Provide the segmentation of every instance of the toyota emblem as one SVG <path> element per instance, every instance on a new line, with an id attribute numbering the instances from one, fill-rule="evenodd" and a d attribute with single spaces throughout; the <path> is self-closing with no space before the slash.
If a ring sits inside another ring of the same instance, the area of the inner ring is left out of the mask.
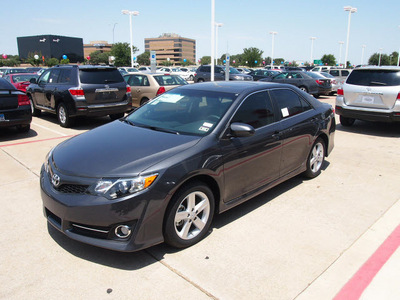
<path id="1" fill-rule="evenodd" d="M 52 183 L 54 187 L 58 187 L 60 184 L 60 178 L 57 174 L 53 174 L 51 180 Z"/>

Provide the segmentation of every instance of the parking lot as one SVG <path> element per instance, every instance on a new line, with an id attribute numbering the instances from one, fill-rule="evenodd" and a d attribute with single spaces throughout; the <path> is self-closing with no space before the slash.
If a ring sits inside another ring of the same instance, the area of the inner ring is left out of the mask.
<path id="1" fill-rule="evenodd" d="M 34 116 L 29 133 L 17 133 L 14 128 L 0 131 L 0 184 L 2 195 L 0 246 L 1 254 L 0 299 L 43 298 L 96 299 L 332 299 L 399 225 L 400 203 L 400 125 L 357 121 L 351 128 L 343 128 L 337 120 L 334 151 L 327 159 L 320 176 L 310 181 L 298 176 L 241 205 L 215 217 L 211 227 L 213 232 L 199 243 L 187 249 L 178 251 L 163 244 L 135 253 L 119 253 L 89 246 L 69 239 L 48 225 L 42 211 L 39 183 L 40 168 L 47 152 L 54 146 L 68 138 L 109 122 L 109 118 L 82 119 L 72 128 L 60 128 L 54 115 L 43 114 L 40 118 Z M 391 282 L 377 274 L 370 287 L 383 282 L 388 285 L 383 288 L 365 289 L 364 299 L 388 299 L 384 293 L 392 290 Z M 319 99 L 334 105 L 334 96 Z"/>

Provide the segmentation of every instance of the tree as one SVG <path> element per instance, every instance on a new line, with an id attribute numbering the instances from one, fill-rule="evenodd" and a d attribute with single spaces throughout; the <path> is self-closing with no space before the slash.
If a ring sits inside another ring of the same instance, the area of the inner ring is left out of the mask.
<path id="1" fill-rule="evenodd" d="M 194 64 L 192 61 L 188 60 L 184 61 L 182 61 L 181 65 L 184 66 L 189 66 Z"/>
<path id="2" fill-rule="evenodd" d="M 282 64 L 286 61 L 285 60 L 284 58 L 275 58 L 274 61 L 274 65 L 278 66 L 280 65 L 284 65 Z"/>
<path id="3" fill-rule="evenodd" d="M 211 64 L 211 56 L 204 56 L 200 59 L 200 63 L 203 65 Z"/>
<path id="4" fill-rule="evenodd" d="M 258 48 L 252 47 L 250 48 L 245 48 L 243 51 L 243 55 L 242 57 L 245 62 L 246 60 L 246 64 L 251 67 L 254 67 L 258 65 L 262 62 L 262 57 L 263 51 L 259 50 Z"/>
<path id="5" fill-rule="evenodd" d="M 379 65 L 379 58 L 380 54 L 379 53 L 375 53 L 369 58 L 368 63 L 370 65 Z M 381 54 L 380 65 L 388 65 L 390 64 L 390 60 L 389 56 L 385 54 Z M 396 62 L 397 64 L 397 61 Z"/>
<path id="6" fill-rule="evenodd" d="M 118 67 L 123 66 L 130 66 L 131 64 L 131 58 L 130 45 L 127 43 L 115 43 L 112 47 L 111 49 L 110 56 L 114 56 L 115 60 L 114 65 Z M 138 50 L 139 49 L 134 46 L 133 47 L 133 53 L 137 52 Z"/>
<path id="7" fill-rule="evenodd" d="M 42 52 L 36 53 L 29 52 L 27 57 L 26 62 L 32 65 L 33 66 L 39 66 L 41 62 Z M 35 56 L 36 54 L 38 58 L 36 59 L 35 60 Z"/>
<path id="8" fill-rule="evenodd" d="M 137 56 L 137 63 L 139 63 L 139 65 L 149 65 L 150 63 L 150 52 L 148 51 L 145 52 Z"/>
<path id="9" fill-rule="evenodd" d="M 107 64 L 109 63 L 109 59 L 108 58 L 110 54 L 111 53 L 107 52 L 95 51 L 90 54 L 90 59 L 88 62 L 91 64 L 96 64 L 94 65 L 101 64 Z"/>
<path id="10" fill-rule="evenodd" d="M 60 64 L 69 64 L 70 62 L 71 61 L 67 58 L 65 59 L 60 60 Z"/>
<path id="11" fill-rule="evenodd" d="M 45 60 L 45 65 L 49 67 L 55 66 L 55 65 L 59 64 L 59 60 L 56 58 L 51 58 L 47 60 Z"/>
<path id="12" fill-rule="evenodd" d="M 324 65 L 335 66 L 336 64 L 336 60 L 334 55 L 332 54 L 325 54 L 321 59 L 321 60 Z"/>

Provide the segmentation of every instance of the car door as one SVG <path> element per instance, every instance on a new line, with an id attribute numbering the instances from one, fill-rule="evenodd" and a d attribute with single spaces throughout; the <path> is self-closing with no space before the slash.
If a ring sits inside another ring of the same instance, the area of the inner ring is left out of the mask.
<path id="1" fill-rule="evenodd" d="M 39 77 L 36 85 L 33 85 L 32 89 L 32 93 L 33 99 L 37 105 L 41 106 L 45 106 L 45 89 L 50 77 L 50 75 L 51 69 L 47 70 Z"/>
<path id="2" fill-rule="evenodd" d="M 51 69 L 49 78 L 43 89 L 44 94 L 43 97 L 43 106 L 50 108 L 55 109 L 55 104 L 54 97 L 55 93 L 58 93 L 58 80 L 61 70 L 57 68 L 52 70 Z"/>
<path id="3" fill-rule="evenodd" d="M 273 106 L 267 91 L 252 93 L 244 100 L 232 118 L 229 124 L 236 123 L 243 123 L 251 125 L 255 130 L 254 135 L 247 137 L 233 137 L 227 140 L 221 140 L 221 149 L 223 154 L 225 190 L 223 202 L 237 201 L 251 194 L 275 180 L 279 178 L 279 174 L 281 155 L 280 124 L 276 120 L 276 111 Z"/>
<path id="4" fill-rule="evenodd" d="M 284 176 L 291 172 L 292 172 L 303 166 L 306 161 L 310 150 L 314 141 L 314 137 L 318 131 L 318 120 L 313 108 L 307 101 L 307 100 L 291 89 L 285 88 L 275 89 L 270 91 L 271 96 L 278 109 L 278 113 L 280 118 L 281 132 L 283 138 L 282 155 L 280 171 L 280 177 Z"/>

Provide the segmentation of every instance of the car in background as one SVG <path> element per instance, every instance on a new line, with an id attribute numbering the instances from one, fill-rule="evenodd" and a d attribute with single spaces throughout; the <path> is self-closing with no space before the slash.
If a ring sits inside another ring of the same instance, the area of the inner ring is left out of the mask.
<path id="1" fill-rule="evenodd" d="M 172 75 L 176 75 L 180 76 L 185 80 L 189 80 L 190 75 L 191 76 L 189 72 L 185 72 L 180 69 L 181 68 L 173 67 L 162 67 L 156 71 L 156 73 L 163 74 L 169 75 L 168 74 Z"/>
<path id="2" fill-rule="evenodd" d="M 37 73 L 43 69 L 42 67 L 27 67 L 26 70 L 30 73 Z"/>
<path id="3" fill-rule="evenodd" d="M 125 74 L 127 73 L 134 72 L 138 72 L 140 71 L 136 68 L 132 67 L 120 67 L 117 69 L 121 71 L 122 70 L 126 72 Z"/>
<path id="4" fill-rule="evenodd" d="M 370 67 L 362 67 L 355 69 L 350 73 L 342 87 L 338 89 L 336 100 L 336 112 L 340 117 L 340 123 L 344 126 L 352 126 L 356 119 L 369 121 L 396 122 L 400 122 L 400 67 Z"/>
<path id="5" fill-rule="evenodd" d="M 279 71 L 263 69 L 257 69 L 253 70 L 246 74 L 252 76 L 254 81 L 257 81 L 261 79 L 270 77 L 276 75 L 280 73 Z"/>
<path id="6" fill-rule="evenodd" d="M 9 82 L 15 87 L 19 90 L 26 92 L 26 88 L 29 86 L 31 78 L 35 78 L 36 79 L 40 76 L 36 73 L 17 73 L 13 74 L 9 74 L 4 76 L 3 78 Z"/>
<path id="7" fill-rule="evenodd" d="M 196 68 L 189 68 L 185 67 L 181 67 L 178 69 L 182 72 L 187 73 L 186 77 L 181 75 L 181 77 L 188 81 L 193 81 L 196 73 Z"/>
<path id="8" fill-rule="evenodd" d="M 17 90 L 14 86 L 3 78 L 0 78 L 0 128 L 11 127 L 16 127 L 19 132 L 28 132 L 30 129 L 30 125 L 32 120 L 32 116 L 30 103 L 29 99 L 26 94 L 21 91 Z"/>
<path id="9" fill-rule="evenodd" d="M 40 186 L 44 214 L 49 225 L 72 239 L 99 247 L 126 252 L 137 251 L 164 242 L 176 248 L 184 248 L 192 246 L 207 236 L 214 216 L 253 198 L 296 175 L 302 174 L 309 179 L 320 175 L 325 159 L 334 148 L 335 118 L 332 105 L 320 102 L 291 85 L 271 84 L 248 81 L 235 82 L 231 81 L 184 85 L 163 94 L 123 118 L 68 139 L 51 150 L 46 157 L 40 172 Z"/>
<path id="10" fill-rule="evenodd" d="M 150 100 L 161 94 L 174 88 L 179 86 L 188 84 L 189 83 L 178 75 L 168 74 L 152 74 L 138 73 L 136 74 L 130 74 L 124 75 L 124 79 L 131 88 L 132 100 L 132 105 L 138 107 L 143 105 Z"/>
<path id="11" fill-rule="evenodd" d="M 5 72 L 9 67 L 0 67 L 0 77 L 3 77 L 3 75 Z"/>
<path id="12" fill-rule="evenodd" d="M 197 69 L 195 79 L 194 77 L 194 82 L 201 82 L 210 81 L 211 79 L 211 66 L 209 65 L 202 65 Z M 229 69 L 229 80 L 252 81 L 253 81 L 253 77 L 249 75 L 241 73 L 231 66 Z M 214 66 L 214 80 L 217 81 L 224 81 L 225 79 L 225 66 L 221 66 L 218 65 Z"/>
<path id="13" fill-rule="evenodd" d="M 348 76 L 352 71 L 352 69 L 343 69 L 337 68 L 339 69 L 331 69 L 326 71 L 326 72 L 335 77 L 339 85 L 342 85 L 345 81 Z"/>
<path id="14" fill-rule="evenodd" d="M 339 84 L 335 77 L 330 74 L 326 72 L 320 72 L 318 73 L 325 77 L 331 80 L 332 90 L 331 95 L 335 94 L 340 86 L 342 85 L 340 84 Z"/>
<path id="15" fill-rule="evenodd" d="M 264 78 L 259 80 L 260 81 L 291 84 L 308 93 L 318 97 L 319 93 L 319 89 L 315 79 L 308 75 L 309 72 L 299 71 L 285 71 L 271 77 Z"/>
<path id="16" fill-rule="evenodd" d="M 318 88 L 318 94 L 315 96 L 317 97 L 321 95 L 328 95 L 332 93 L 332 88 L 331 79 L 325 77 L 319 73 L 315 72 L 305 72 L 303 73 L 307 73 L 307 75 L 313 78 L 317 84 Z"/>
<path id="17" fill-rule="evenodd" d="M 309 71 L 314 72 L 323 72 L 323 71 L 325 72 L 333 68 L 336 68 L 332 66 L 317 66 L 313 68 Z"/>
<path id="18" fill-rule="evenodd" d="M 7 68 L 3 73 L 3 78 L 6 75 L 10 74 L 19 73 L 32 73 L 25 68 Z"/>
<path id="19" fill-rule="evenodd" d="M 139 72 L 146 73 L 150 73 L 152 72 L 151 67 L 145 66 L 141 66 L 143 67 L 139 67 L 138 70 Z"/>
<path id="20" fill-rule="evenodd" d="M 252 71 L 250 69 L 244 68 L 236 68 L 240 73 L 248 74 Z"/>
<path id="21" fill-rule="evenodd" d="M 34 116 L 39 116 L 42 110 L 48 112 L 56 114 L 60 125 L 63 127 L 72 127 L 76 116 L 104 116 L 108 115 L 113 120 L 123 117 L 125 113 L 132 109 L 132 101 L 130 87 L 126 83 L 121 74 L 115 67 L 106 66 L 76 65 L 61 65 L 47 69 L 37 80 L 33 78 L 26 92 L 30 99 L 32 106 L 32 111 Z"/>

